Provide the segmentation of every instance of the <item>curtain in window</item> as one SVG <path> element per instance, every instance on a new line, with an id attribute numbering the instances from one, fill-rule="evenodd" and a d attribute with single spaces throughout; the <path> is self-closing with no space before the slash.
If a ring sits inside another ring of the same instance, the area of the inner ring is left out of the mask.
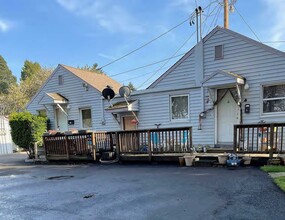
<path id="1" fill-rule="evenodd" d="M 184 119 L 189 117 L 188 114 L 189 114 L 188 107 L 188 96 L 178 96 L 176 97 L 171 97 L 172 119 Z"/>

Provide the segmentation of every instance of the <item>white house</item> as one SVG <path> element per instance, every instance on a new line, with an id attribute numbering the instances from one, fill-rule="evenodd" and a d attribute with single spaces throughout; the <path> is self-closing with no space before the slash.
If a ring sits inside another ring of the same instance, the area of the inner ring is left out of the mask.
<path id="1" fill-rule="evenodd" d="M 36 113 L 46 109 L 48 116 L 51 120 L 53 128 L 64 130 L 75 128 L 79 129 L 88 127 L 94 130 L 104 130 L 108 131 L 136 129 L 145 129 L 156 128 L 158 124 L 160 128 L 181 127 L 192 127 L 193 144 L 213 145 L 230 145 L 233 141 L 233 125 L 241 123 L 257 123 L 262 120 L 268 122 L 281 122 L 285 114 L 285 53 L 277 50 L 230 30 L 217 26 L 177 62 L 155 81 L 146 90 L 136 91 L 128 98 L 129 105 L 127 105 L 123 98 L 118 97 L 111 101 L 112 107 L 107 100 L 103 100 L 100 93 L 106 85 L 111 85 L 116 93 L 121 85 L 104 75 L 108 83 L 102 83 L 100 88 L 96 86 L 96 78 L 89 77 L 83 78 L 84 74 L 82 70 L 60 65 L 27 107 L 30 112 Z M 131 121 L 136 118 L 140 123 L 134 125 Z"/>
<path id="2" fill-rule="evenodd" d="M 257 123 L 261 121 L 272 122 L 283 122 L 285 117 L 285 53 L 270 47 L 230 30 L 218 26 L 214 29 L 177 62 L 155 81 L 145 90 L 134 92 L 130 99 L 139 102 L 139 108 L 136 113 L 139 121 L 137 129 L 156 128 L 156 124 L 160 124 L 160 128 L 192 126 L 193 144 L 229 146 L 233 144 L 233 124 L 242 124 Z M 123 115 L 127 114 L 133 119 L 132 113 L 125 111 Z M 119 112 L 117 108 L 113 113 Z M 124 122 L 120 128 L 124 128 Z"/>
<path id="3" fill-rule="evenodd" d="M 11 134 L 10 132 L 9 119 L 4 116 L 0 116 L 0 155 L 4 154 L 8 154 L 13 153 L 13 147 L 15 146 L 12 140 Z"/>
<path id="4" fill-rule="evenodd" d="M 75 129 L 83 129 L 102 130 L 105 124 L 103 100 L 101 97 L 102 90 L 107 86 L 111 86 L 116 93 L 121 85 L 117 82 L 104 74 L 87 71 L 60 64 L 58 66 L 32 99 L 27 106 L 27 110 L 34 114 L 42 114 L 47 116 L 50 121 L 51 129 L 54 129 L 64 131 Z"/>

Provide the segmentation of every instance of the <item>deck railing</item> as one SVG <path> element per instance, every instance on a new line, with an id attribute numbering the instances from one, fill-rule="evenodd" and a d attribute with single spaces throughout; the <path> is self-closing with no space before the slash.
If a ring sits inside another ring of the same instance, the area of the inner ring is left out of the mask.
<path id="1" fill-rule="evenodd" d="M 116 146 L 117 155 L 126 154 L 148 154 L 151 159 L 152 154 L 167 153 L 182 153 L 191 152 L 192 144 L 192 127 L 184 127 L 182 128 L 152 129 L 148 130 L 121 131 L 115 132 L 100 132 L 81 134 L 62 134 L 43 136 L 43 141 L 45 149 L 46 157 L 49 160 L 61 160 L 84 159 L 96 158 L 96 152 L 105 151 L 113 151 L 115 146 Z"/>
<path id="2" fill-rule="evenodd" d="M 285 147 L 283 146 L 285 142 L 285 123 L 269 123 L 271 124 L 265 123 L 267 124 L 250 124 L 234 125 L 234 151 L 238 152 L 259 153 L 272 153 L 270 154 L 277 153 L 285 151 Z"/>
<path id="3" fill-rule="evenodd" d="M 192 147 L 192 127 L 184 127 L 182 128 L 169 128 L 161 129 L 141 130 L 125 131 L 121 131 L 117 132 L 117 146 L 120 153 L 140 154 L 151 153 L 153 154 L 158 153 L 171 153 L 190 152 Z"/>
<path id="4" fill-rule="evenodd" d="M 88 159 L 92 158 L 92 153 L 94 159 L 96 155 L 96 151 L 100 151 L 113 150 L 113 142 L 115 134 L 108 132 L 94 132 L 96 133 L 76 134 L 59 134 L 53 135 L 43 136 L 43 141 L 47 160 L 59 159 L 65 160 L 74 159 Z"/>

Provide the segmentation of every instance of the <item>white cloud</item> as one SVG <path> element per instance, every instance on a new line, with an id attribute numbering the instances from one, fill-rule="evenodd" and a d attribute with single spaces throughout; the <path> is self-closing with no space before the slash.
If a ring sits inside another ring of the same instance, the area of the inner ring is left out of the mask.
<path id="1" fill-rule="evenodd" d="M 10 28 L 11 27 L 10 23 L 4 20 L 0 19 L 0 32 L 7 32 Z"/>
<path id="2" fill-rule="evenodd" d="M 116 58 L 116 57 L 102 53 L 97 54 L 101 57 L 102 57 L 109 60 L 115 60 Z"/>
<path id="3" fill-rule="evenodd" d="M 90 0 L 56 0 L 60 5 L 67 10 L 77 15 L 86 17 L 93 20 L 97 22 L 97 24 L 109 31 L 114 33 L 116 32 L 133 33 L 138 34 L 145 33 L 141 25 L 136 24 L 135 20 L 131 14 L 124 8 L 120 6 L 115 4 L 115 1 L 103 0 L 92 1 Z"/>
<path id="4" fill-rule="evenodd" d="M 280 41 L 285 39 L 285 31 L 284 33 L 285 27 L 285 15 L 284 11 L 285 5 L 285 1 L 283 0 L 264 0 L 265 3 L 267 7 L 267 12 L 270 16 L 267 17 L 268 32 L 269 32 L 270 37 L 270 41 Z M 283 44 L 274 44 L 274 46 L 280 49 Z"/>

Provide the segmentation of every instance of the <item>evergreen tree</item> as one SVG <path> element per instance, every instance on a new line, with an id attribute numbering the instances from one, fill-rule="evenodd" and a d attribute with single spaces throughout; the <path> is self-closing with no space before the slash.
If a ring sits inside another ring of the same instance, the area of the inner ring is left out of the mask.
<path id="1" fill-rule="evenodd" d="M 16 77 L 12 75 L 12 73 L 3 57 L 0 54 L 0 93 L 7 94 L 9 89 L 11 86 L 16 84 Z"/>
<path id="2" fill-rule="evenodd" d="M 104 71 L 103 71 L 99 68 L 97 63 L 95 63 L 91 66 L 90 67 L 87 63 L 85 66 L 81 67 L 78 67 L 83 70 L 87 70 L 92 72 L 101 73 L 99 74 L 104 74 Z"/>
<path id="3" fill-rule="evenodd" d="M 24 65 L 21 72 L 21 81 L 23 81 L 27 79 L 27 78 L 32 76 L 38 73 L 39 71 L 40 73 L 41 67 L 39 63 L 26 60 L 24 63 Z"/>
<path id="4" fill-rule="evenodd" d="M 129 87 L 131 91 L 136 91 L 136 89 L 132 83 L 130 82 L 129 81 L 128 87 Z"/>

